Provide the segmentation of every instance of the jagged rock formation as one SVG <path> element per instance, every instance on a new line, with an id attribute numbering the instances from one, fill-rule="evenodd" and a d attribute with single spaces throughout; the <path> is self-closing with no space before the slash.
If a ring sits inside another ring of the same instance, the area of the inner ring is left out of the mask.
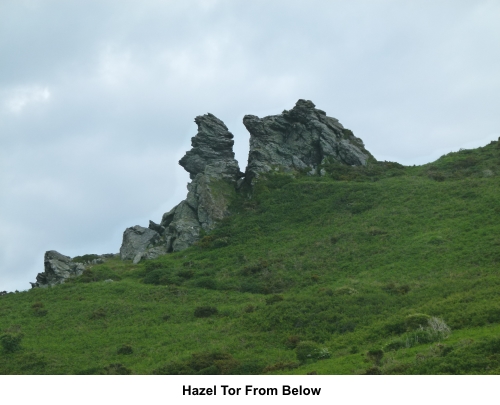
<path id="1" fill-rule="evenodd" d="M 231 181 L 237 179 L 243 175 L 239 169 L 238 162 L 234 159 L 233 144 L 234 146 L 233 136 L 224 123 L 212 114 L 209 113 L 202 116 L 195 117 L 195 121 L 198 126 L 198 132 L 196 136 L 192 138 L 192 147 L 178 163 L 190 173 L 190 177 L 193 181 L 200 174 L 218 178 L 224 178 Z"/>
<path id="2" fill-rule="evenodd" d="M 164 214 L 159 225 L 150 220 L 149 230 L 159 236 L 153 247 L 145 250 L 137 248 L 131 248 L 124 259 L 134 259 L 135 263 L 143 259 L 151 259 L 170 252 L 183 250 L 190 246 L 198 240 L 201 230 L 208 231 L 212 230 L 218 220 L 226 216 L 230 197 L 234 193 L 237 180 L 243 176 L 234 157 L 233 147 L 234 143 L 233 136 L 223 122 L 210 113 L 194 118 L 199 128 L 196 136 L 192 138 L 192 147 L 178 163 L 190 173 L 191 182 L 187 185 L 188 193 L 187 198 L 170 211 Z M 124 234 L 123 248 L 126 243 Z"/>
<path id="3" fill-rule="evenodd" d="M 366 165 L 373 156 L 366 150 L 362 141 L 341 125 L 337 119 L 327 116 L 325 112 L 316 108 L 312 102 L 300 99 L 294 108 L 281 114 L 262 118 L 251 115 L 244 116 L 243 123 L 250 133 L 250 149 L 246 173 L 241 173 L 233 151 L 233 136 L 223 122 L 210 113 L 194 118 L 199 130 L 192 140 L 192 147 L 178 163 L 190 174 L 191 182 L 187 185 L 188 193 L 186 198 L 162 217 L 160 224 L 150 221 L 148 228 L 134 226 L 125 230 L 120 253 L 121 260 L 132 260 L 136 263 L 143 259 L 151 259 L 172 252 L 184 250 L 200 239 L 200 231 L 211 231 L 217 222 L 228 215 L 228 206 L 231 198 L 244 181 L 250 187 L 258 176 L 274 170 L 289 172 L 305 170 L 311 174 L 321 174 L 321 164 L 329 161 L 349 165 Z M 53 251 L 45 253 L 45 272 L 38 274 L 36 283 L 31 283 L 33 287 L 52 285 L 61 283 L 68 277 L 81 274 L 85 268 L 84 264 L 74 262 L 68 257 Z M 108 255 L 104 255 L 95 260 L 101 260 Z"/>
<path id="4" fill-rule="evenodd" d="M 164 214 L 160 224 L 150 221 L 149 228 L 152 235 L 157 234 L 161 237 L 149 249 L 134 247 L 123 259 L 133 259 L 135 264 L 142 259 L 151 259 L 167 253 L 186 249 L 198 240 L 201 230 L 208 231 L 212 230 L 218 220 L 226 217 L 230 197 L 244 180 L 251 185 L 254 179 L 261 174 L 274 170 L 289 171 L 306 170 L 312 174 L 318 173 L 321 164 L 328 160 L 350 165 L 365 165 L 372 156 L 364 147 L 363 142 L 342 126 L 337 119 L 326 116 L 326 113 L 316 108 L 311 101 L 299 100 L 293 109 L 279 115 L 260 118 L 250 115 L 244 117 L 243 122 L 250 133 L 250 149 L 247 169 L 245 175 L 240 171 L 232 149 L 234 143 L 232 135 L 222 121 L 211 114 L 195 117 L 199 132 L 192 139 L 192 147 L 179 162 L 190 174 L 191 181 L 188 185 L 188 197 L 170 211 Z"/>
<path id="5" fill-rule="evenodd" d="M 250 133 L 250 149 L 245 178 L 249 183 L 260 174 L 276 170 L 290 171 L 307 170 L 313 174 L 317 173 L 319 165 L 327 159 L 349 165 L 366 165 L 368 159 L 373 157 L 364 147 L 362 140 L 354 136 L 352 132 L 344 128 L 337 119 L 327 116 L 325 112 L 316 108 L 312 102 L 302 99 L 297 101 L 295 107 L 278 115 L 261 118 L 251 115 L 246 115 L 243 120 L 244 125 Z"/>
<path id="6" fill-rule="evenodd" d="M 45 252 L 44 261 L 44 272 L 37 275 L 35 283 L 31 283 L 32 288 L 39 287 L 45 287 L 60 284 L 64 282 L 64 280 L 72 276 L 77 276 L 83 273 L 85 266 L 81 263 L 76 263 L 72 262 L 71 258 L 61 254 L 53 250 Z"/>
<path id="7" fill-rule="evenodd" d="M 67 256 L 63 255 L 56 251 L 52 250 L 46 252 L 44 256 L 44 272 L 38 273 L 35 284 L 30 282 L 32 288 L 41 287 L 47 287 L 63 283 L 67 278 L 81 275 L 86 268 L 90 265 L 103 263 L 107 258 L 115 256 L 114 254 L 94 255 L 86 255 L 90 258 L 84 262 L 79 261 L 80 259 Z"/>

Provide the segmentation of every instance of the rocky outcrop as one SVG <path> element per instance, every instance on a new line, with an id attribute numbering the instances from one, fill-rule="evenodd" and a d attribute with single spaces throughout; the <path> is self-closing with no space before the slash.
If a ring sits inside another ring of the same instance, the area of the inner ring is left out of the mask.
<path id="1" fill-rule="evenodd" d="M 190 173 L 190 178 L 193 180 L 200 174 L 218 178 L 225 178 L 229 180 L 236 180 L 244 174 L 239 171 L 238 162 L 234 159 L 233 144 L 234 146 L 233 136 L 224 123 L 212 114 L 209 113 L 202 116 L 195 117 L 195 121 L 198 126 L 198 132 L 196 136 L 191 139 L 192 143 L 192 149 L 186 153 L 184 157 L 180 159 L 179 163 L 184 169 Z"/>
<path id="2" fill-rule="evenodd" d="M 186 199 L 163 215 L 160 224 L 150 221 L 148 229 L 138 225 L 125 229 L 120 254 L 121 260 L 133 260 L 134 264 L 144 259 L 153 259 L 171 252 L 184 250 L 199 240 L 201 231 L 210 232 L 221 219 L 228 215 L 229 202 L 243 182 L 251 186 L 255 177 L 273 171 L 287 172 L 304 171 L 311 174 L 321 174 L 321 164 L 336 162 L 348 165 L 365 165 L 373 157 L 365 148 L 363 142 L 350 131 L 342 126 L 337 119 L 327 116 L 325 112 L 316 108 L 312 101 L 297 100 L 295 107 L 278 115 L 261 118 L 247 114 L 242 121 L 250 133 L 250 149 L 246 173 L 241 173 L 233 151 L 234 137 L 222 121 L 210 113 L 194 118 L 199 132 L 191 139 L 193 148 L 180 159 L 179 164 L 189 172 L 191 181 L 187 186 L 188 192 Z M 48 251 L 45 255 L 45 271 L 38 274 L 36 283 L 31 283 L 33 287 L 61 284 L 68 277 L 81 274 L 87 265 L 102 263 L 106 257 L 115 255 L 87 255 L 72 259 L 55 251 Z"/>
<path id="3" fill-rule="evenodd" d="M 152 259 L 167 253 L 184 250 L 198 241 L 201 230 L 208 232 L 212 230 L 218 221 L 228 215 L 228 207 L 230 199 L 244 179 L 250 186 L 254 179 L 261 174 L 276 170 L 288 172 L 304 170 L 312 174 L 320 173 L 321 164 L 327 161 L 351 165 L 365 165 L 372 156 L 364 147 L 363 142 L 342 126 L 337 119 L 328 116 L 310 101 L 299 100 L 293 109 L 278 115 L 261 118 L 247 114 L 242 121 L 250 133 L 250 147 L 248 164 L 245 175 L 241 172 L 234 157 L 233 146 L 233 136 L 224 123 L 212 114 L 207 114 L 194 118 L 199 131 L 192 139 L 192 149 L 180 159 L 179 164 L 189 172 L 191 180 L 187 187 L 188 191 L 187 198 L 163 216 L 160 225 L 150 220 L 149 229 L 138 226 L 126 229 L 120 251 L 122 259 L 138 262 L 142 259 Z"/>
<path id="4" fill-rule="evenodd" d="M 92 265 L 104 263 L 108 258 L 115 257 L 115 254 L 108 254 L 98 255 L 94 254 L 79 256 L 73 258 L 63 255 L 56 251 L 52 250 L 45 253 L 44 260 L 44 272 L 38 274 L 34 283 L 30 283 L 32 288 L 41 287 L 47 287 L 63 283 L 67 278 L 81 275 L 85 269 Z"/>
<path id="5" fill-rule="evenodd" d="M 187 186 L 188 192 L 186 199 L 163 215 L 160 225 L 150 220 L 148 229 L 137 225 L 125 230 L 119 254 L 122 260 L 133 260 L 134 264 L 144 259 L 153 259 L 171 252 L 184 250 L 199 240 L 201 231 L 210 232 L 219 220 L 228 215 L 229 202 L 243 181 L 250 186 L 259 175 L 278 170 L 286 172 L 305 171 L 311 174 L 319 174 L 323 163 L 334 162 L 349 165 L 365 165 L 373 157 L 365 148 L 363 142 L 350 131 L 342 126 L 337 119 L 327 116 L 325 112 L 316 108 L 312 101 L 298 100 L 294 108 L 281 114 L 262 118 L 247 114 L 242 121 L 250 133 L 250 149 L 246 173 L 241 173 L 233 151 L 233 136 L 224 123 L 212 114 L 207 114 L 194 118 L 199 130 L 192 140 L 192 149 L 180 159 L 179 164 L 189 172 L 191 181 Z M 115 254 L 97 255 L 86 255 L 72 259 L 55 251 L 47 251 L 44 260 L 44 272 L 38 274 L 32 287 L 45 287 L 62 283 L 68 278 L 82 274 L 86 267 L 103 262 Z"/>
<path id="6" fill-rule="evenodd" d="M 122 244 L 120 250 L 120 256 L 122 260 L 135 260 L 137 256 L 145 252 L 149 248 L 154 246 L 160 239 L 160 234 L 154 230 L 136 225 L 136 226 L 128 228 L 124 231 Z M 137 262 L 140 260 L 140 256 L 139 256 Z"/>
<path id="7" fill-rule="evenodd" d="M 35 283 L 30 283 L 32 288 L 39 287 L 46 287 L 63 283 L 68 277 L 81 275 L 85 269 L 85 266 L 81 263 L 73 262 L 70 257 L 63 255 L 56 251 L 52 250 L 45 253 L 44 260 L 44 272 L 37 275 Z"/>
<path id="8" fill-rule="evenodd" d="M 374 157 L 364 148 L 362 140 L 354 136 L 352 132 L 341 125 L 337 119 L 327 116 L 325 112 L 316 108 L 312 101 L 298 100 L 294 108 L 279 115 L 269 116 L 262 118 L 247 114 L 242 121 L 250 134 L 250 146 L 248 162 L 245 178 L 249 183 L 260 174 L 276 170 L 289 171 L 306 170 L 313 174 L 318 173 L 318 169 L 321 163 L 327 159 L 348 165 L 366 165 L 367 160 Z"/>
<path id="9" fill-rule="evenodd" d="M 135 263 L 143 259 L 152 259 L 170 252 L 180 251 L 186 249 L 198 240 L 202 229 L 207 232 L 213 229 L 217 221 L 225 217 L 228 213 L 228 207 L 231 196 L 235 193 L 236 181 L 244 175 L 240 170 L 233 151 L 233 136 L 224 123 L 212 114 L 206 114 L 195 118 L 198 129 L 197 135 L 192 138 L 192 149 L 180 159 L 179 164 L 189 172 L 192 181 L 187 185 L 188 193 L 186 199 L 180 203 L 170 211 L 164 214 L 160 224 L 150 221 L 149 226 L 150 235 L 157 234 L 158 238 L 152 240 L 149 248 L 144 249 L 138 245 L 133 246 L 127 242 L 124 236 L 121 252 L 126 243 L 129 248 L 126 255 L 122 255 L 122 259 L 133 259 Z"/>
<path id="10" fill-rule="evenodd" d="M 187 197 L 170 211 L 164 214 L 159 224 L 150 220 L 148 229 L 138 225 L 125 229 L 120 254 L 121 260 L 133 260 L 134 264 L 144 259 L 152 259 L 168 253 L 184 250 L 199 240 L 201 231 L 210 232 L 217 222 L 227 216 L 230 201 L 243 182 L 251 186 L 255 177 L 273 171 L 287 172 L 304 171 L 311 174 L 321 174 L 321 164 L 336 162 L 348 165 L 365 165 L 373 157 L 365 148 L 363 142 L 350 131 L 342 126 L 337 119 L 327 116 L 325 112 L 316 108 L 312 101 L 298 100 L 294 108 L 281 114 L 262 118 L 247 114 L 242 121 L 250 133 L 250 147 L 248 165 L 245 173 L 241 173 L 233 151 L 234 137 L 222 121 L 210 113 L 194 118 L 199 132 L 191 139 L 193 148 L 180 159 L 179 164 L 189 172 L 191 181 L 187 186 L 188 192 Z M 45 271 L 37 276 L 37 281 L 33 286 L 45 286 L 61 283 L 68 277 L 81 274 L 85 268 L 84 264 L 54 251 L 48 251 L 45 256 Z M 86 265 L 102 262 L 104 256 L 94 257 Z"/>

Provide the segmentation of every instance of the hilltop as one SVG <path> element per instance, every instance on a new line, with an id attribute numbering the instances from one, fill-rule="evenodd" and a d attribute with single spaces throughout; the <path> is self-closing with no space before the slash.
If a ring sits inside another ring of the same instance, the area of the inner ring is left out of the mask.
<path id="1" fill-rule="evenodd" d="M 1 374 L 304 374 L 498 374 L 500 370 L 500 323 L 499 284 L 500 241 L 499 206 L 500 141 L 481 148 L 450 153 L 430 164 L 409 167 L 393 162 L 377 162 L 350 131 L 331 120 L 329 129 L 354 153 L 346 154 L 339 148 L 332 148 L 337 159 L 322 154 L 328 147 L 316 142 L 312 149 L 275 142 L 279 133 L 306 119 L 300 109 L 267 118 L 246 116 L 244 121 L 254 140 L 244 175 L 234 163 L 230 133 L 212 116 L 202 116 L 192 150 L 182 160 L 193 181 L 183 207 L 201 206 L 191 217 L 198 225 L 185 247 L 173 248 L 183 231 L 171 214 L 146 228 L 156 233 L 153 244 L 125 258 L 115 255 L 59 259 L 74 270 L 60 285 L 0 296 Z M 216 130 L 223 142 L 216 159 L 226 163 L 212 166 L 204 140 Z M 207 199 L 223 209 L 204 211 Z M 304 103 L 320 120 L 327 115 Z M 292 159 L 297 155 L 309 157 L 307 161 Z M 155 258 L 151 251 L 167 249 Z M 196 190 L 205 188 L 205 199 Z"/>

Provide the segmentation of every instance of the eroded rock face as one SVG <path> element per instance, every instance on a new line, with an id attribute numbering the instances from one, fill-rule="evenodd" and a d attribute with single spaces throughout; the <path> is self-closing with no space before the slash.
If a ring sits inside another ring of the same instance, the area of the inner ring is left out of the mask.
<path id="1" fill-rule="evenodd" d="M 195 117 L 195 121 L 198 126 L 198 132 L 196 136 L 191 139 L 192 143 L 192 149 L 186 153 L 179 163 L 184 169 L 190 173 L 190 177 L 193 181 L 198 174 L 208 175 L 212 177 L 225 178 L 232 180 L 236 180 L 244 174 L 239 171 L 238 163 L 234 157 L 233 147 L 234 143 L 232 134 L 221 120 L 209 113 L 202 116 Z"/>
<path id="2" fill-rule="evenodd" d="M 211 114 L 206 114 L 195 118 L 198 128 L 198 134 L 192 138 L 192 147 L 178 163 L 190 173 L 191 182 L 187 185 L 188 191 L 187 198 L 170 211 L 164 214 L 160 224 L 150 221 L 149 230 L 158 234 L 158 238 L 153 240 L 149 248 L 143 249 L 136 247 L 128 249 L 130 253 L 121 256 L 123 260 L 132 259 L 136 263 L 143 259 L 152 259 L 170 252 L 180 251 L 186 249 L 198 240 L 201 230 L 211 231 L 217 222 L 228 214 L 228 206 L 230 197 L 234 193 L 237 180 L 243 176 L 234 157 L 233 146 L 233 136 L 221 120 Z"/>
<path id="3" fill-rule="evenodd" d="M 160 237 L 159 233 L 151 229 L 142 227 L 138 225 L 128 228 L 124 231 L 122 244 L 120 250 L 120 256 L 122 260 L 134 260 L 138 254 L 142 254 L 149 248 L 154 246 L 159 241 Z"/>
<path id="4" fill-rule="evenodd" d="M 326 158 L 348 165 L 366 165 L 368 159 L 373 157 L 364 147 L 362 140 L 354 136 L 352 132 L 344 128 L 337 119 L 326 116 L 325 112 L 316 108 L 312 101 L 298 100 L 294 108 L 281 114 L 262 118 L 247 114 L 242 121 L 251 135 L 249 157 L 245 177 L 249 182 L 260 174 L 275 170 L 291 171 L 306 170 L 316 174 L 319 166 Z"/>
<path id="5" fill-rule="evenodd" d="M 52 250 L 45 253 L 44 260 L 44 272 L 37 275 L 35 283 L 31 283 L 32 288 L 39 287 L 46 287 L 63 283 L 68 278 L 72 276 L 78 276 L 82 274 L 86 267 L 81 263 L 72 262 L 70 257 L 63 255 L 56 251 Z"/>
<path id="6" fill-rule="evenodd" d="M 243 175 L 234 156 L 233 147 L 234 143 L 232 135 L 222 121 L 211 114 L 207 114 L 194 119 L 198 126 L 198 134 L 192 138 L 192 147 L 179 162 L 190 174 L 192 182 L 187 185 L 188 193 L 187 198 L 172 210 L 164 215 L 160 226 L 165 228 L 165 239 L 168 251 L 178 251 L 186 249 L 199 239 L 200 230 L 211 231 L 217 222 L 228 214 L 229 197 L 235 192 L 236 181 Z"/>

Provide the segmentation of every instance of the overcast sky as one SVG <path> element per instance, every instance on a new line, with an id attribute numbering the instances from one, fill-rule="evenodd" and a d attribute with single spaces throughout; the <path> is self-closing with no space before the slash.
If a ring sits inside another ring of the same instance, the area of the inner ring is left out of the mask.
<path id="1" fill-rule="evenodd" d="M 0 0 L 0 290 L 25 290 L 43 268 L 43 252 L 53 249 L 70 256 L 119 252 L 124 228 L 138 224 L 147 227 L 149 218 L 159 223 L 162 214 L 185 198 L 189 175 L 176 163 L 190 147 L 190 138 L 196 134 L 195 116 L 210 112 L 223 120 L 235 136 L 235 153 L 243 171 L 246 165 L 249 136 L 241 121 L 245 114 L 270 115 L 292 108 L 299 98 L 309 99 L 364 140 L 368 150 L 378 159 L 410 164 L 427 163 L 450 151 L 480 146 L 500 137 L 500 1 L 422 0 L 263 1 L 55 0 Z"/>

